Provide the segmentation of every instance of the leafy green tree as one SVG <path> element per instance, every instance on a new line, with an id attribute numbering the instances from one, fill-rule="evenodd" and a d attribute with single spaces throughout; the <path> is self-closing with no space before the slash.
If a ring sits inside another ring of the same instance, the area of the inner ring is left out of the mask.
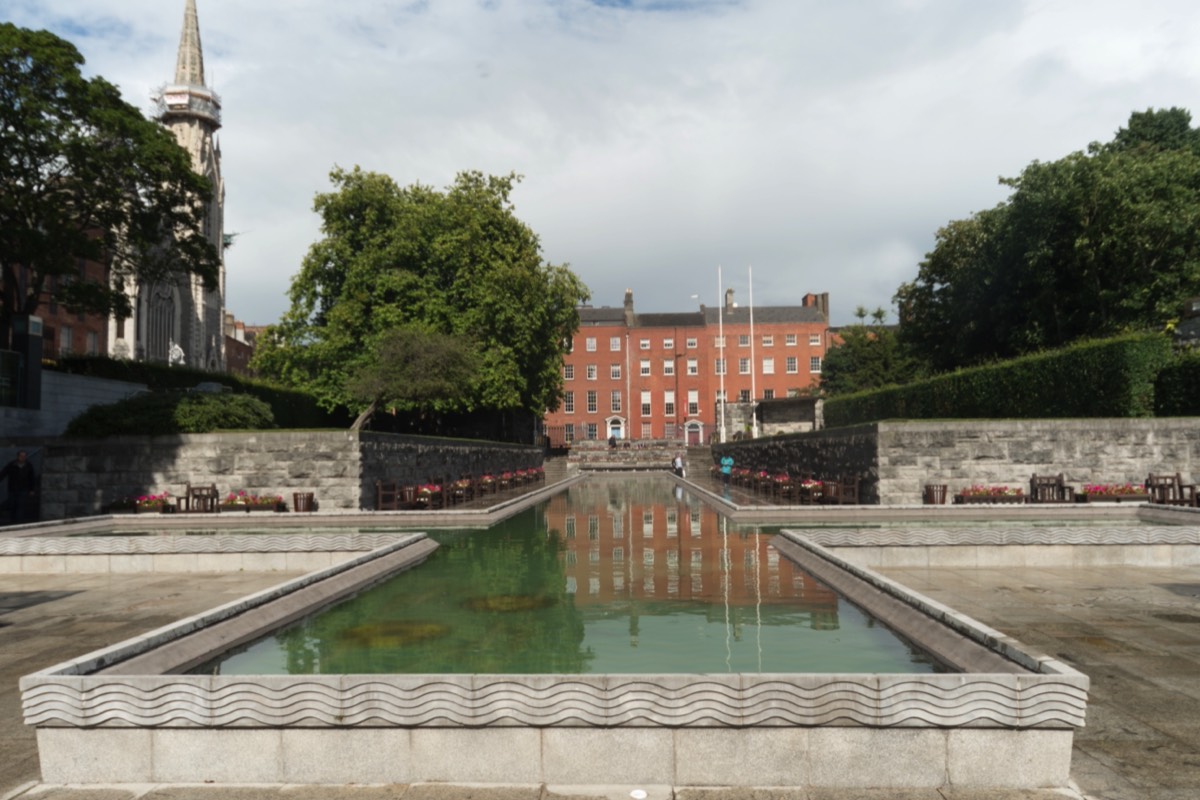
<path id="1" fill-rule="evenodd" d="M 1165 110 L 1150 110 L 1132 113 L 1127 127 L 1119 129 L 1111 143 L 1105 148 L 1116 151 L 1125 151 L 1144 148 L 1200 151 L 1200 131 L 1191 128 L 1191 114 L 1185 109 L 1175 107 Z"/>
<path id="2" fill-rule="evenodd" d="M 386 334 L 397 329 L 414 329 L 466 339 L 476 354 L 473 378 L 465 389 L 439 399 L 408 397 L 412 405 L 441 411 L 528 410 L 538 415 L 557 406 L 562 397 L 561 368 L 565 349 L 578 326 L 577 306 L 590 295 L 569 268 L 543 263 L 536 234 L 516 217 L 509 197 L 518 177 L 464 172 L 443 192 L 418 184 L 402 188 L 386 175 L 356 169 L 331 172 L 334 191 L 317 196 L 314 206 L 322 219 L 323 239 L 313 244 L 290 288 L 291 306 L 284 318 L 261 338 L 253 366 L 263 374 L 312 391 L 328 409 L 344 406 L 360 412 L 371 404 L 361 391 L 363 375 L 379 368 L 378 349 Z"/>
<path id="3" fill-rule="evenodd" d="M 1006 202 L 941 229 L 915 280 L 900 286 L 895 299 L 901 311 L 901 340 L 937 371 L 1059 346 L 1084 338 L 1109 336 L 1132 330 L 1159 329 L 1177 314 L 1183 300 L 1200 292 L 1200 133 L 1190 128 L 1186 110 L 1136 113 L 1109 145 L 1096 144 L 1053 162 L 1033 162 L 1017 177 L 1001 181 L 1013 190 Z"/>
<path id="4" fill-rule="evenodd" d="M 84 60 L 73 45 L 46 31 L 31 31 L 0 22 L 0 347 L 9 347 L 12 316 L 36 313 L 45 293 L 70 311 L 130 316 L 126 287 L 130 281 L 170 280 L 188 272 L 199 276 L 210 289 L 217 283 L 219 254 L 202 236 L 205 208 L 212 194 L 207 180 L 192 171 L 190 159 L 172 134 L 123 101 L 117 89 L 102 78 L 85 79 L 79 70 Z M 102 283 L 81 278 L 78 264 L 82 258 L 106 265 L 110 278 Z"/>
<path id="5" fill-rule="evenodd" d="M 885 325 L 886 313 L 881 307 L 871 312 L 869 325 L 867 310 L 860 305 L 854 313 L 859 322 L 839 330 L 840 342 L 828 351 L 822 365 L 821 387 L 827 395 L 845 394 L 906 383 L 915 377 L 915 365 L 903 350 L 893 329 Z"/>
<path id="6" fill-rule="evenodd" d="M 367 406 L 352 426 L 361 430 L 380 406 L 407 410 L 428 407 L 436 408 L 446 403 L 447 399 L 469 394 L 477 374 L 478 362 L 470 341 L 464 337 L 430 333 L 414 328 L 395 328 L 382 333 L 375 344 L 372 361 L 358 365 L 358 370 L 349 377 L 347 389 L 351 397 Z"/>

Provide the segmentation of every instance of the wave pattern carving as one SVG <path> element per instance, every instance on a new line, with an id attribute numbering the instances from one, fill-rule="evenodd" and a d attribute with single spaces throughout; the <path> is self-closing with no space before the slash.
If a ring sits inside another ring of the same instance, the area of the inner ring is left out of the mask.
<path id="1" fill-rule="evenodd" d="M 611 727 L 615 726 L 714 727 L 809 726 L 1063 728 L 1083 725 L 1086 705 L 1086 679 L 1082 676 L 980 675 L 879 676 L 857 675 L 738 676 L 689 678 L 684 676 L 435 676 L 248 678 L 187 676 L 116 678 L 29 675 L 22 683 L 25 723 L 41 727 L 452 727 Z"/>
<path id="2" fill-rule="evenodd" d="M 817 544 L 828 547 L 885 546 L 1070 545 L 1143 545 L 1162 544 L 1181 545 L 1200 544 L 1200 528 L 1180 526 L 1099 527 L 1058 527 L 1000 528 L 829 528 L 803 529 L 803 535 Z"/>
<path id="3" fill-rule="evenodd" d="M 96 555 L 287 552 L 367 551 L 392 544 L 413 534 L 305 534 L 228 535 L 98 536 L 0 538 L 0 555 Z"/>

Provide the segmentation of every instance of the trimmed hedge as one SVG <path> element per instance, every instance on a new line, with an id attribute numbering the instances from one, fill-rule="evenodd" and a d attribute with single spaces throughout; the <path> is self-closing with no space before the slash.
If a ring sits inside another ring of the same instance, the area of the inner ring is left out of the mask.
<path id="1" fill-rule="evenodd" d="M 1200 416 L 1200 351 L 1190 350 L 1180 355 L 1174 362 L 1163 369 L 1159 374 L 1155 389 L 1155 408 L 1156 416 L 1168 417 L 1173 416 Z"/>
<path id="2" fill-rule="evenodd" d="M 272 428 L 276 427 L 270 408 L 265 402 L 249 395 L 220 392 L 190 392 L 169 391 L 141 394 L 107 405 L 93 406 L 71 420 L 64 434 L 68 437 L 101 437 L 123 435 L 161 435 L 185 433 L 206 433 L 218 430 L 238 430 Z"/>
<path id="3" fill-rule="evenodd" d="M 911 384 L 832 398 L 824 403 L 825 426 L 838 427 L 888 419 L 1151 417 L 1155 410 L 1155 377 L 1172 360 L 1170 338 L 1161 334 L 1132 334 L 1108 339 L 1083 342 L 1055 351 L 1026 356 L 993 365 L 965 369 Z"/>
<path id="4" fill-rule="evenodd" d="M 57 359 L 56 369 L 64 372 L 146 385 L 153 391 L 190 389 L 202 382 L 216 382 L 231 387 L 235 392 L 253 395 L 269 405 L 275 421 L 280 427 L 296 429 L 348 427 L 352 419 L 346 411 L 328 412 L 319 406 L 313 396 L 301 391 L 225 373 L 217 373 L 186 367 L 100 357 L 70 356 Z"/>

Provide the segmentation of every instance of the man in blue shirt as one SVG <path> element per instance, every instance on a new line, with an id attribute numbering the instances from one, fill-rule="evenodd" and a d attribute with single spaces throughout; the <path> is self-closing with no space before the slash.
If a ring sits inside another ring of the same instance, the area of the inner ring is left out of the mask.
<path id="1" fill-rule="evenodd" d="M 734 460 L 732 456 L 727 454 L 720 458 L 720 466 L 723 482 L 726 486 L 730 483 L 732 469 L 734 464 Z"/>

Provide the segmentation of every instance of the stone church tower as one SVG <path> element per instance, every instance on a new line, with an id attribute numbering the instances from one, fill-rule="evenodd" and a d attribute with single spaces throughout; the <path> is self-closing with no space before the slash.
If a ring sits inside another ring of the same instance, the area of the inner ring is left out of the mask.
<path id="1" fill-rule="evenodd" d="M 194 0 L 187 0 L 173 83 L 162 88 L 156 96 L 158 121 L 173 132 L 182 147 L 190 154 L 194 171 L 208 178 L 213 190 L 203 233 L 221 256 L 217 288 L 208 292 L 198 278 L 183 274 L 176 281 L 132 286 L 130 297 L 134 311 L 131 319 L 110 322 L 109 340 L 112 356 L 184 365 L 216 371 L 225 371 L 224 338 L 224 304 L 226 280 L 224 260 L 224 229 L 223 222 L 225 191 L 221 170 L 221 156 L 216 134 L 221 125 L 220 97 L 206 86 L 198 18 Z"/>

